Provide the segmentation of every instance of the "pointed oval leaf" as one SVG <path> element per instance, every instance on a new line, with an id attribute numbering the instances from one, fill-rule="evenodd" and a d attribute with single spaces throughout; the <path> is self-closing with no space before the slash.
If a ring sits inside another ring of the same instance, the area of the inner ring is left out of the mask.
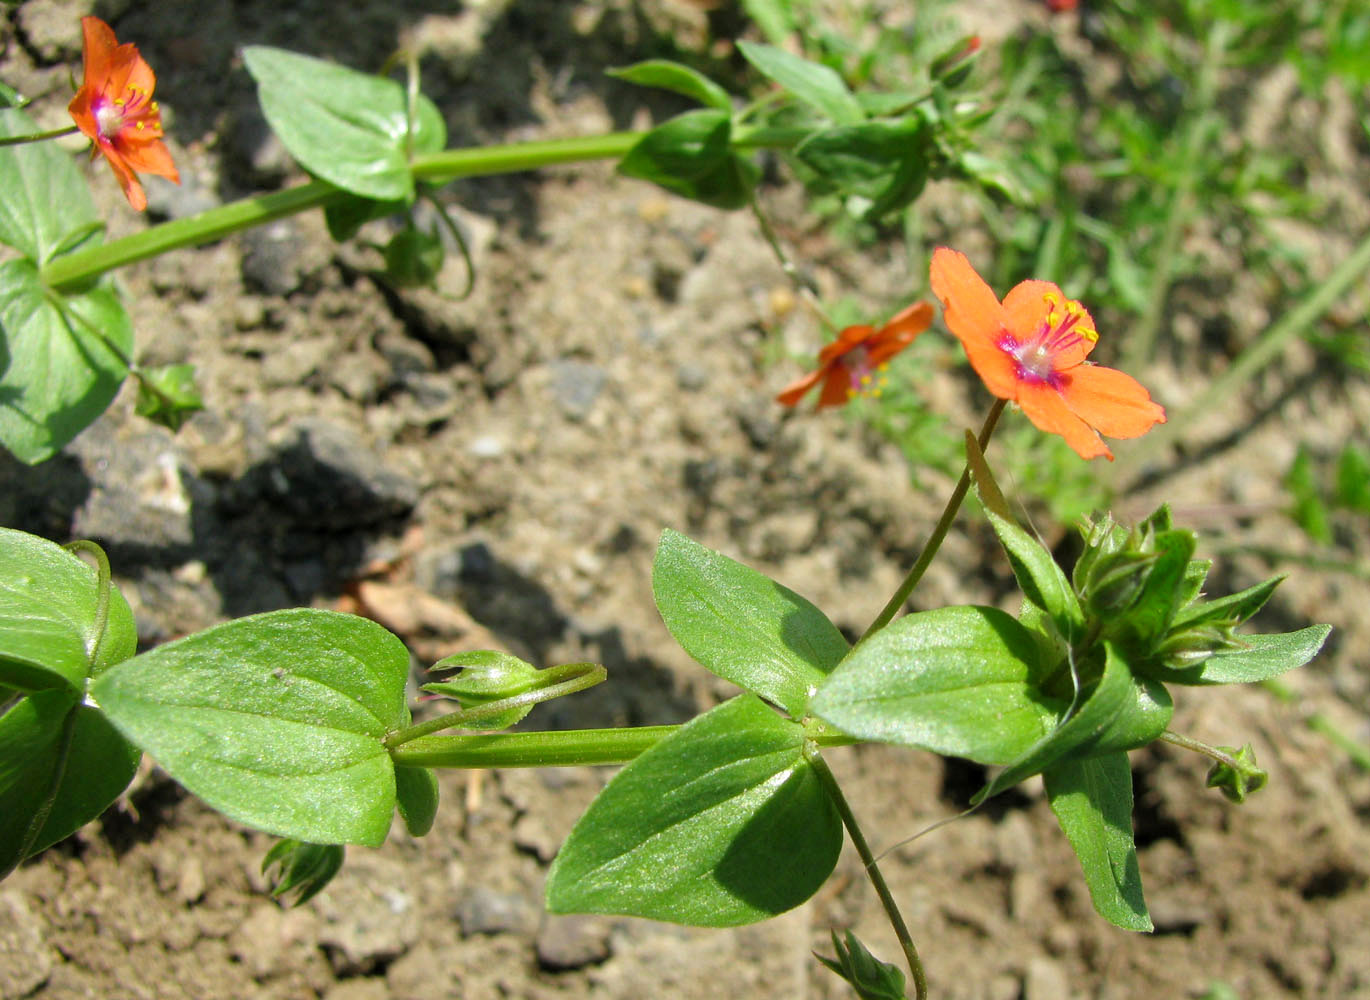
<path id="1" fill-rule="evenodd" d="M 1228 621 L 1241 624 L 1259 611 L 1284 579 L 1285 575 L 1281 574 L 1234 594 L 1212 600 L 1192 603 L 1184 607 L 1176 614 L 1171 626 L 1172 630 L 1178 630 L 1187 626 L 1214 621 Z"/>
<path id="2" fill-rule="evenodd" d="M 607 70 L 608 75 L 637 85 L 661 88 L 679 93 L 709 107 L 731 113 L 732 103 L 729 94 L 715 82 L 692 68 L 673 61 L 656 59 L 644 61 L 625 67 Z"/>
<path id="3" fill-rule="evenodd" d="M 34 142 L 0 148 L 0 242 L 12 247 L 37 264 L 46 263 L 67 241 L 68 235 L 100 222 L 86 183 L 70 155 L 51 142 Z M 24 112 L 14 109 L 0 110 L 0 138 L 31 134 L 40 131 L 36 123 Z"/>
<path id="4" fill-rule="evenodd" d="M 22 860 L 54 844 L 103 812 L 132 780 L 141 754 L 118 735 L 98 711 L 78 703 L 72 691 L 51 688 L 21 699 L 0 716 L 0 879 Z"/>
<path id="5" fill-rule="evenodd" d="M 136 650 L 136 627 L 130 607 L 117 588 L 111 584 L 105 637 L 96 650 L 97 573 L 93 567 L 71 552 L 45 539 L 12 529 L 0 528 L 0 685 L 24 691 L 61 687 L 73 692 L 83 692 L 87 678 L 132 655 Z"/>
<path id="6" fill-rule="evenodd" d="M 340 188 L 369 199 L 413 201 L 414 185 L 409 164 L 410 154 L 441 150 L 446 142 L 445 123 L 430 99 L 419 95 L 411 134 L 407 117 L 405 89 L 396 81 L 349 69 L 330 62 L 267 46 L 249 46 L 243 50 L 245 65 L 258 86 L 259 100 L 269 123 L 288 150 L 305 169 Z"/>
<path id="7" fill-rule="evenodd" d="M 58 296 L 45 290 L 35 266 L 28 260 L 13 260 L 0 264 L 0 444 L 29 465 L 49 458 L 104 412 L 116 394 L 127 372 L 123 359 L 131 354 L 133 341 L 132 323 L 111 289 L 99 286 L 79 294 Z"/>
<path id="8" fill-rule="evenodd" d="M 123 734 L 147 752 L 178 782 L 232 819 L 271 833 L 315 843 L 356 843 L 375 847 L 385 838 L 396 803 L 395 774 L 383 738 L 409 721 L 404 692 L 410 657 L 400 640 L 377 624 L 358 617 L 314 609 L 290 609 L 238 619 L 146 652 L 104 673 L 92 686 L 92 695 Z"/>
<path id="9" fill-rule="evenodd" d="M 1144 932 L 1154 929 L 1144 899 L 1132 827 L 1132 782 L 1127 754 L 1121 752 L 1084 760 L 1066 759 L 1045 770 L 1043 777 L 1051 807 L 1081 864 L 1093 904 L 1100 915 L 1122 929 Z"/>
<path id="10" fill-rule="evenodd" d="M 811 602 L 759 573 L 668 528 L 661 536 L 653 566 L 653 593 L 666 626 L 685 651 L 712 672 L 784 708 L 794 719 L 804 716 L 811 693 L 850 649 L 840 632 Z"/>
<path id="11" fill-rule="evenodd" d="M 1257 682 L 1271 678 L 1305 664 L 1318 654 L 1331 631 L 1330 625 L 1315 625 L 1290 633 L 1236 636 L 1248 648 L 1215 654 L 1191 670 L 1167 674 L 1167 679 L 1177 683 L 1196 685 L 1208 685 Z"/>
<path id="12" fill-rule="evenodd" d="M 426 835 L 432 828 L 439 802 L 439 788 L 434 771 L 430 768 L 402 766 L 395 766 L 397 808 L 411 836 L 420 837 Z"/>
<path id="13" fill-rule="evenodd" d="M 833 871 L 842 841 L 840 819 L 803 754 L 803 727 L 780 717 L 753 695 L 740 695 L 692 721 L 638 757 L 613 779 L 578 822 L 547 875 L 547 904 L 550 911 L 632 915 L 696 926 L 735 926 L 770 918 L 807 900 Z"/>
<path id="14" fill-rule="evenodd" d="M 787 90 L 798 99 L 813 107 L 835 124 L 843 125 L 861 123 L 866 117 L 861 105 L 837 72 L 827 66 L 810 61 L 774 46 L 738 40 L 737 45 L 743 56 L 761 73 Z"/>
<path id="15" fill-rule="evenodd" d="M 1069 641 L 1080 634 L 1084 620 L 1083 612 L 1069 580 L 1046 548 L 1015 523 L 998 515 L 986 504 L 985 512 L 1008 557 L 1016 579 L 1028 600 L 1045 610 L 1061 636 Z"/>
<path id="16" fill-rule="evenodd" d="M 858 645 L 821 686 L 810 707 L 815 715 L 846 733 L 864 739 L 918 747 L 983 763 L 1005 763 L 1023 753 L 1052 728 L 1063 706 L 1044 697 L 1036 687 L 1041 670 L 1038 645 L 1022 624 L 995 608 L 959 606 L 906 615 Z"/>
<path id="17" fill-rule="evenodd" d="M 731 147 L 731 121 L 728 113 L 714 109 L 701 109 L 676 116 L 648 132 L 624 155 L 617 168 L 622 175 L 650 181 L 673 193 L 719 208 L 733 209 L 745 206 L 759 177 L 759 171 L 753 163 L 734 152 Z"/>

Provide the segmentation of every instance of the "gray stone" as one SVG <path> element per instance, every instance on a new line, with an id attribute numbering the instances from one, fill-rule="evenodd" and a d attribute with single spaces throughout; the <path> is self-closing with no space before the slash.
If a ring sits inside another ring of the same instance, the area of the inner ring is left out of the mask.
<path id="1" fill-rule="evenodd" d="M 180 185 L 152 174 L 143 179 L 148 202 L 147 210 L 150 216 L 163 219 L 177 219 L 189 217 L 219 206 L 222 202 L 215 192 L 201 184 L 195 174 L 190 169 L 182 169 L 180 173 Z"/>
<path id="2" fill-rule="evenodd" d="M 44 940 L 44 928 L 42 922 L 30 909 L 24 895 L 15 891 L 0 892 L 0 1000 L 16 1000 L 29 995 L 47 981 L 53 969 L 53 957 Z"/>
<path id="3" fill-rule="evenodd" d="M 302 286 L 307 269 L 304 252 L 304 238 L 292 221 L 282 220 L 248 230 L 242 237 L 243 247 L 241 271 L 244 282 L 250 289 L 268 294 L 285 296 Z"/>
<path id="4" fill-rule="evenodd" d="M 607 377 L 605 372 L 597 366 L 586 362 L 569 359 L 561 359 L 551 363 L 551 391 L 558 406 L 565 416 L 573 420 L 583 420 L 589 413 L 604 387 Z"/>
<path id="5" fill-rule="evenodd" d="M 341 976 L 364 974 L 404 953 L 419 940 L 421 931 L 415 898 L 403 888 L 405 877 L 402 865 L 389 858 L 352 858 L 342 874 L 322 893 L 311 901 L 322 920 L 317 939 L 327 949 L 334 971 Z"/>
<path id="6" fill-rule="evenodd" d="M 602 918 L 580 915 L 547 916 L 536 938 L 536 950 L 540 966 L 551 971 L 561 971 L 577 969 L 606 960 L 611 954 L 610 927 Z"/>
<path id="7" fill-rule="evenodd" d="M 477 886 L 468 889 L 456 906 L 455 914 L 465 936 L 472 936 L 477 934 L 528 933 L 533 930 L 537 917 L 536 909 L 523 895 L 504 893 L 484 887 Z"/>

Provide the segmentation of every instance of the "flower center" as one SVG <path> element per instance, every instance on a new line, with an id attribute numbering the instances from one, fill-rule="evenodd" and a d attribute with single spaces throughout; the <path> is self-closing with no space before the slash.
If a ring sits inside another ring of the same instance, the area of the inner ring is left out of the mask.
<path id="1" fill-rule="evenodd" d="M 149 92 L 130 86 L 122 97 L 112 99 L 102 95 L 95 103 L 94 116 L 99 134 L 105 141 L 114 142 L 121 138 L 133 138 L 127 134 L 131 128 L 138 138 L 149 139 L 159 138 L 162 134 L 160 111 L 158 102 L 150 100 Z"/>
<path id="2" fill-rule="evenodd" d="M 1063 300 L 1052 292 L 1044 295 L 1047 306 L 1047 315 L 1036 332 L 1022 341 L 1007 330 L 1002 330 L 999 347 L 1014 358 L 1017 364 L 1017 377 L 1023 381 L 1049 384 L 1058 388 L 1065 369 L 1074 365 L 1063 365 L 1060 360 L 1065 353 L 1078 349 L 1084 342 L 1094 343 L 1098 338 L 1097 332 L 1088 325 L 1084 308 L 1078 301 Z"/>
<path id="3" fill-rule="evenodd" d="M 885 363 L 874 367 L 870 363 L 868 349 L 863 345 L 855 348 L 845 354 L 841 362 L 849 377 L 848 397 L 863 396 L 879 397 L 888 381 L 884 374 L 888 367 Z"/>

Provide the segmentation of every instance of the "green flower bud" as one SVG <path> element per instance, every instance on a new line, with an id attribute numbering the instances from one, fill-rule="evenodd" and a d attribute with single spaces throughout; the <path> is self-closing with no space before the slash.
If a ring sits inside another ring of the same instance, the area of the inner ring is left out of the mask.
<path id="1" fill-rule="evenodd" d="M 524 661 L 507 653 L 488 650 L 461 653 L 448 657 L 433 665 L 432 671 L 460 670 L 456 676 L 448 680 L 422 685 L 423 691 L 456 700 L 462 708 L 468 710 L 523 694 L 538 687 L 538 670 Z M 501 729 L 514 725 L 531 711 L 532 703 L 493 715 L 471 720 L 468 728 Z"/>
<path id="2" fill-rule="evenodd" d="M 1208 774 L 1206 782 L 1207 787 L 1218 788 L 1231 802 L 1242 804 L 1248 795 L 1264 787 L 1268 780 L 1268 773 L 1256 764 L 1254 750 L 1249 743 L 1239 750 L 1232 747 L 1217 747 L 1219 751 L 1227 754 L 1233 759 L 1231 764 L 1221 763 L 1215 764 Z"/>
<path id="3" fill-rule="evenodd" d="M 1083 585 L 1083 595 L 1088 612 L 1099 617 L 1119 615 L 1131 607 L 1143 589 L 1155 556 L 1126 551 L 1122 551 L 1099 557 Z"/>

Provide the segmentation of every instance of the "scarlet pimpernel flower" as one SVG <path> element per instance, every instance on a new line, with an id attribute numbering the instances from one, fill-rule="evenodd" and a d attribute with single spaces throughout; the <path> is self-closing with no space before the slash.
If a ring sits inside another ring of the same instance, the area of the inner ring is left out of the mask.
<path id="1" fill-rule="evenodd" d="M 868 325 L 851 326 L 842 330 L 835 341 L 824 346 L 820 352 L 818 369 L 793 382 L 777 395 L 776 400 L 785 406 L 795 406 L 816 385 L 823 383 L 816 408 L 839 406 L 855 395 L 878 394 L 881 386 L 881 374 L 890 359 L 905 348 L 930 325 L 933 313 L 930 303 L 919 301 L 899 312 L 878 330 Z"/>
<path id="2" fill-rule="evenodd" d="M 88 16 L 82 19 L 84 46 L 84 80 L 68 109 L 78 129 L 93 141 L 92 158 L 99 153 L 107 159 L 133 209 L 143 211 L 148 200 L 136 173 L 157 174 L 179 183 L 179 174 L 164 142 L 160 108 L 151 96 L 156 83 L 153 71 L 132 43 L 119 44 L 112 29 L 98 17 Z"/>
<path id="3" fill-rule="evenodd" d="M 1133 439 L 1166 419 L 1164 409 L 1152 401 L 1148 391 L 1129 375 L 1085 361 L 1099 337 L 1091 317 L 1081 303 L 1067 299 L 1056 284 L 1034 279 L 1017 284 L 1001 303 L 962 253 L 943 247 L 934 251 L 931 267 L 931 287 L 944 306 L 947 326 L 961 342 L 973 367 L 993 395 L 1016 402 L 1038 429 L 1061 435 L 1082 458 L 1114 457 L 1099 435 Z"/>

